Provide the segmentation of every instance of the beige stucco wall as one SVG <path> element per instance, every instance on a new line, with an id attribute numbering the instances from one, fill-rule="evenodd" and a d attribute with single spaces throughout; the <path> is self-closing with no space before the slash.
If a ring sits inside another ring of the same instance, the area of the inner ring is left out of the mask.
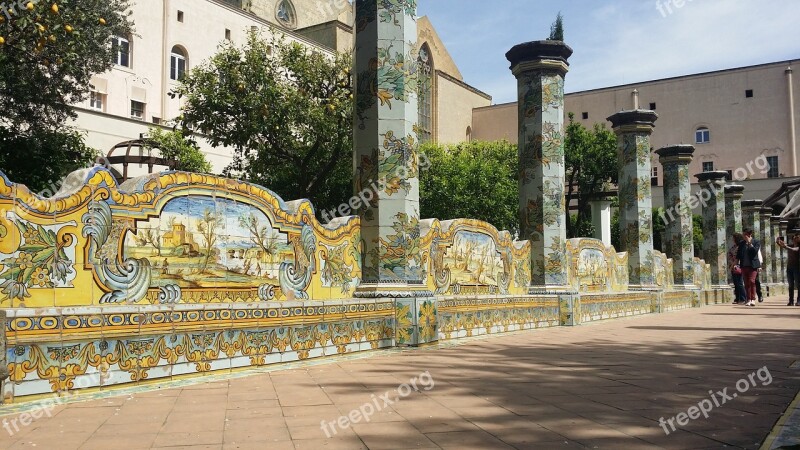
<path id="1" fill-rule="evenodd" d="M 337 51 L 341 53 L 352 52 L 354 45 L 352 27 L 338 21 L 333 21 L 301 29 L 297 29 L 296 32 L 321 45 Z"/>
<path id="2" fill-rule="evenodd" d="M 761 156 L 779 156 L 780 173 L 793 177 L 791 163 L 788 89 L 785 70 L 789 64 L 800 67 L 800 60 L 648 82 L 604 89 L 568 94 L 565 100 L 566 112 L 574 112 L 577 120 L 589 127 L 596 123 L 606 123 L 606 118 L 617 111 L 632 108 L 631 91 L 638 88 L 641 108 L 649 108 L 651 102 L 655 102 L 659 117 L 652 138 L 654 148 L 680 143 L 695 144 L 695 130 L 702 125 L 710 128 L 711 142 L 707 144 L 696 144 L 695 158 L 690 168 L 693 175 L 702 171 L 702 161 L 713 161 L 715 170 L 734 170 Z M 516 102 L 477 110 L 474 114 L 473 134 L 476 139 L 491 140 L 502 139 L 517 140 L 517 119 Z M 800 82 L 796 73 L 794 79 L 796 128 L 800 129 L 800 108 L 798 98 Z M 754 98 L 745 98 L 746 89 L 754 90 Z M 764 174 L 758 172 L 752 178 L 765 178 Z M 582 120 L 582 112 L 588 112 L 588 120 Z"/>
<path id="3" fill-rule="evenodd" d="M 434 63 L 434 69 L 439 70 L 459 80 L 463 80 L 462 75 L 438 34 L 427 16 L 418 18 L 417 25 L 418 43 L 419 47 L 427 43 L 429 49 Z"/>
<path id="4" fill-rule="evenodd" d="M 353 14 L 352 7 L 347 0 L 291 0 L 296 12 L 296 28 L 303 28 L 339 19 L 347 24 L 353 24 Z M 249 9 L 252 13 L 264 19 L 274 23 L 278 23 L 276 16 L 277 6 L 280 0 L 251 0 L 251 5 Z"/>
<path id="5" fill-rule="evenodd" d="M 489 141 L 506 140 L 513 143 L 518 142 L 518 112 L 517 103 L 503 103 L 505 104 L 494 105 L 477 109 L 473 111 L 473 140 Z"/>
<path id="6" fill-rule="evenodd" d="M 467 128 L 472 126 L 472 109 L 490 105 L 492 99 L 484 94 L 471 90 L 456 80 L 437 72 L 437 79 L 436 83 L 438 91 L 436 116 L 437 132 L 435 136 L 439 143 L 444 144 L 463 142 L 467 140 Z"/>

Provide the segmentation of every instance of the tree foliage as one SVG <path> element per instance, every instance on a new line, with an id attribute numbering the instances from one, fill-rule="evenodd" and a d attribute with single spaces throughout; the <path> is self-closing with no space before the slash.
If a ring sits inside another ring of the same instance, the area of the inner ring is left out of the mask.
<path id="1" fill-rule="evenodd" d="M 339 54 L 330 57 L 279 37 L 266 41 L 257 33 L 251 32 L 245 45 L 240 47 L 226 42 L 209 61 L 190 71 L 171 95 L 184 98 L 185 104 L 179 123 L 186 131 L 202 132 L 213 146 L 231 146 L 234 150 L 234 161 L 223 173 L 228 176 L 240 177 L 273 189 L 287 199 L 310 198 L 318 210 L 331 209 L 352 195 L 352 118 L 351 55 Z"/>
<path id="2" fill-rule="evenodd" d="M 201 173 L 210 173 L 212 169 L 211 165 L 207 160 L 202 152 L 194 142 L 185 138 L 183 134 L 179 131 L 165 131 L 160 128 L 154 127 L 151 128 L 145 141 L 146 147 L 150 149 L 157 148 L 163 158 L 165 158 L 177 161 L 176 170 Z"/>
<path id="3" fill-rule="evenodd" d="M 0 126 L 0 167 L 11 181 L 23 183 L 32 191 L 48 197 L 56 193 L 60 188 L 60 182 L 66 175 L 75 170 L 90 166 L 100 153 L 84 144 L 83 135 L 77 131 L 68 129 L 54 131 L 48 130 L 37 130 L 31 133 L 22 133 L 16 134 Z"/>
<path id="4" fill-rule="evenodd" d="M 557 41 L 564 41 L 564 37 L 563 16 L 561 12 L 559 12 L 556 19 L 551 26 L 550 34 L 548 40 Z"/>
<path id="5" fill-rule="evenodd" d="M 472 142 L 446 146 L 425 143 L 420 150 L 429 160 L 429 168 L 420 172 L 420 208 L 422 217 L 444 219 L 469 218 L 482 220 L 490 223 L 501 230 L 505 229 L 515 233 L 519 228 L 518 216 L 519 194 L 517 171 L 517 146 L 505 141 L 497 142 Z"/>
<path id="6" fill-rule="evenodd" d="M 566 182 L 571 188 L 566 190 L 566 204 L 570 205 L 573 200 L 577 200 L 577 217 L 569 221 L 567 232 L 569 238 L 582 237 L 588 236 L 587 231 L 591 233 L 591 211 L 590 202 L 598 193 L 609 190 L 611 184 L 616 184 L 618 180 L 618 164 L 616 152 L 617 142 L 615 135 L 602 124 L 597 124 L 590 130 L 574 120 L 574 114 L 569 113 L 569 122 L 565 131 L 565 158 Z"/>
<path id="7" fill-rule="evenodd" d="M 0 15 L 0 147 L 0 161 L 4 170 L 16 181 L 26 183 L 32 190 L 39 190 L 61 178 L 76 167 L 94 159 L 94 152 L 83 144 L 81 135 L 64 125 L 68 119 L 75 117 L 72 105 L 86 99 L 90 89 L 90 77 L 111 68 L 114 49 L 109 45 L 111 37 L 115 35 L 128 36 L 132 31 L 133 25 L 127 14 L 128 4 L 126 0 L 35 0 L 27 2 L 6 1 Z"/>

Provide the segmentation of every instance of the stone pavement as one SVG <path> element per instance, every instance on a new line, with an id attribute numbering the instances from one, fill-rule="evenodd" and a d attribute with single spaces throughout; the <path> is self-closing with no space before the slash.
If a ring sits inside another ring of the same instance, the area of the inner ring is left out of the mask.
<path id="1" fill-rule="evenodd" d="M 50 417 L 42 416 L 12 435 L 0 429 L 0 449 L 110 449 L 167 448 L 252 449 L 551 448 L 652 449 L 759 448 L 800 388 L 800 307 L 786 307 L 784 298 L 773 298 L 755 308 L 724 305 L 605 322 L 572 328 L 560 327 L 471 340 L 458 345 L 404 351 L 382 352 L 367 358 L 347 359 L 230 379 L 210 377 L 213 381 L 181 386 L 149 385 L 140 392 L 57 406 Z M 667 435 L 657 420 L 676 417 L 704 400 L 715 400 L 721 405 Z M 376 409 L 369 422 L 347 423 L 341 417 L 360 418 L 359 408 L 366 413 Z M 415 377 L 417 390 L 396 401 L 397 393 L 408 394 L 408 382 Z M 3 417 L 10 426 L 20 413 Z M 0 407 L 0 415 L 19 406 Z M 320 422 L 328 422 L 329 440 Z"/>

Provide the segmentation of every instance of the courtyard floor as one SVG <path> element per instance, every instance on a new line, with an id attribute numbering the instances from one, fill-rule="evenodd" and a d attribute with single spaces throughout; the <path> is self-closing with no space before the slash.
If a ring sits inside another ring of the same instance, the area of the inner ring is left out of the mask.
<path id="1" fill-rule="evenodd" d="M 136 449 L 140 448 L 279 449 L 564 448 L 657 449 L 753 448 L 797 444 L 797 420 L 775 426 L 800 391 L 800 307 L 786 307 L 786 299 L 778 296 L 755 308 L 723 305 L 604 322 L 572 328 L 563 327 L 466 340 L 460 343 L 405 351 L 380 352 L 364 358 L 348 358 L 227 379 L 214 375 L 205 382 L 153 385 L 92 400 L 66 403 L 24 426 L 19 415 L 35 412 L 32 404 L 0 407 L 5 429 L 0 430 L 0 449 Z M 666 434 L 658 419 L 669 420 L 683 412 L 696 416 L 699 403 L 708 413 L 681 426 L 673 419 L 678 430 Z M 368 423 L 362 417 L 372 411 Z"/>

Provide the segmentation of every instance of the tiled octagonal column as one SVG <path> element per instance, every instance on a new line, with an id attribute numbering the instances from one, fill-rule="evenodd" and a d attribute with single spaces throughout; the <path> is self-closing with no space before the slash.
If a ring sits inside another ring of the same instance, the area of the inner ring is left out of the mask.
<path id="1" fill-rule="evenodd" d="M 664 215 L 663 219 L 666 225 L 665 249 L 668 257 L 673 259 L 674 282 L 676 287 L 683 288 L 694 288 L 694 269 L 693 265 L 694 251 L 692 212 L 689 206 L 689 199 L 691 195 L 691 184 L 689 174 L 689 165 L 693 159 L 694 147 L 690 145 L 678 145 L 662 148 L 656 151 L 659 156 L 659 161 L 663 167 L 664 187 Z"/>
<path id="2" fill-rule="evenodd" d="M 760 239 L 760 226 L 761 228 L 760 215 L 761 209 L 763 202 L 762 200 L 744 200 L 742 203 L 742 226 L 743 230 L 749 229 L 753 230 L 755 239 Z"/>
<path id="3" fill-rule="evenodd" d="M 438 341 L 438 322 L 435 301 L 423 283 L 423 256 L 421 252 L 419 216 L 418 146 L 415 128 L 418 121 L 418 93 L 416 0 L 355 0 L 355 76 L 354 147 L 355 187 L 357 193 L 372 192 L 371 200 L 364 194 L 366 205 L 358 210 L 361 221 L 363 283 L 356 289 L 355 296 L 368 298 L 381 297 L 396 298 L 396 345 L 418 345 Z"/>
<path id="4" fill-rule="evenodd" d="M 521 238 L 531 240 L 531 290 L 535 292 L 542 291 L 565 291 L 567 282 L 566 235 L 564 140 L 564 78 L 568 70 L 568 60 L 573 50 L 561 41 L 537 41 L 516 45 L 505 55 L 511 64 L 511 71 L 518 80 L 519 136 L 518 144 L 520 199 L 520 222 Z"/>
<path id="5" fill-rule="evenodd" d="M 783 283 L 785 270 L 784 264 L 783 251 L 777 244 L 773 244 L 773 258 L 772 261 L 771 268 L 773 272 L 773 283 Z M 773 243 L 774 243 L 778 236 L 782 236 L 780 224 L 782 219 L 778 216 L 772 216 L 770 220 L 772 239 Z"/>
<path id="6" fill-rule="evenodd" d="M 746 200 L 742 202 L 743 224 L 743 230 L 751 229 L 753 232 L 754 239 L 761 240 L 761 218 L 760 220 L 761 209 L 763 202 L 762 200 Z"/>
<path id="7" fill-rule="evenodd" d="M 356 100 L 354 146 L 357 191 L 377 185 L 377 193 L 367 206 L 360 209 L 362 239 L 364 246 L 362 255 L 364 286 L 360 291 L 375 289 L 403 290 L 422 281 L 422 257 L 415 242 L 419 242 L 419 197 L 417 139 L 414 127 L 418 117 L 417 100 L 417 78 L 412 55 L 417 36 L 416 9 L 414 0 L 401 0 L 396 7 L 387 7 L 382 0 L 358 0 L 355 5 L 356 21 L 356 46 L 355 53 L 356 75 Z"/>
<path id="8" fill-rule="evenodd" d="M 728 277 L 727 272 L 727 256 L 726 221 L 724 189 L 727 172 L 722 171 L 700 173 L 696 176 L 700 184 L 703 221 L 703 254 L 705 262 L 711 266 L 711 281 L 714 286 L 720 286 L 727 285 Z"/>
<path id="9" fill-rule="evenodd" d="M 783 236 L 787 244 L 793 245 L 791 237 L 789 231 L 789 221 L 785 219 L 780 219 L 780 235 Z M 788 281 L 786 270 L 788 269 L 785 258 L 789 257 L 786 252 L 787 251 L 782 251 L 781 256 L 782 271 L 781 278 L 782 283 L 786 284 Z"/>
<path id="10" fill-rule="evenodd" d="M 764 259 L 763 266 L 760 279 L 762 283 L 774 283 L 775 243 L 772 237 L 773 235 L 771 225 L 772 208 L 768 207 L 762 206 L 760 213 L 761 230 L 759 236 L 761 243 L 762 255 Z"/>
<path id="11" fill-rule="evenodd" d="M 738 185 L 726 185 L 725 190 L 726 231 L 729 245 L 732 245 L 731 237 L 736 233 L 740 233 L 743 231 L 742 224 L 742 199 L 744 190 L 744 186 Z"/>
<path id="12" fill-rule="evenodd" d="M 607 119 L 611 122 L 618 139 L 619 181 L 619 210 L 620 214 L 621 250 L 628 252 L 629 275 L 630 289 L 655 289 L 652 217 L 650 139 L 657 116 L 656 112 L 645 110 L 620 111 Z"/>

